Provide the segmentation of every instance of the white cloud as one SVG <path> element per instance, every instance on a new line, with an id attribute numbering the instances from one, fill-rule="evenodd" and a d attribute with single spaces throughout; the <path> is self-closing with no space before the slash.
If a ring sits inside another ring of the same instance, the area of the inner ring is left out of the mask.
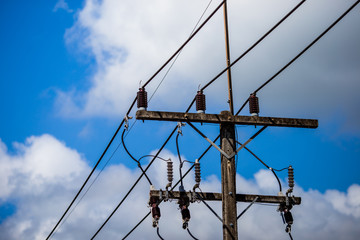
<path id="1" fill-rule="evenodd" d="M 44 239 L 62 214 L 90 170 L 81 155 L 50 135 L 28 138 L 24 144 L 19 143 L 15 144 L 13 153 L 9 153 L 4 143 L 0 142 L 0 172 L 1 202 L 11 202 L 16 205 L 16 212 L 0 224 L 0 239 Z M 354 183 L 345 193 L 335 190 L 328 190 L 324 194 L 314 190 L 305 191 L 298 186 L 295 190 L 295 194 L 302 197 L 302 204 L 293 208 L 294 221 L 293 232 L 294 239 L 357 239 L 360 233 L 358 226 L 360 222 L 359 208 L 360 186 Z M 89 239 L 95 232 L 122 198 L 140 174 L 140 170 L 132 170 L 121 164 L 107 167 L 87 195 L 64 224 L 59 229 L 52 239 Z M 118 211 L 98 235 L 97 239 L 107 239 L 122 238 L 149 210 L 147 206 L 149 185 L 144 177 Z M 281 219 L 274 206 L 253 205 L 239 221 L 239 235 L 245 239 L 278 239 L 287 239 Z M 192 217 L 189 225 L 193 234 L 200 239 L 220 239 L 222 227 L 217 218 L 201 203 L 192 203 L 190 207 Z M 166 239 L 189 239 L 188 233 L 181 228 L 182 224 L 176 201 L 161 203 L 160 233 Z M 261 170 L 250 180 L 237 175 L 237 188 L 240 193 L 277 194 L 277 184 L 270 171 Z M 148 173 L 156 188 L 164 188 L 166 183 L 166 163 L 160 160 L 156 160 Z M 151 226 L 151 219 L 147 218 L 133 233 L 129 239 L 157 239 L 156 232 Z M 221 188 L 219 180 L 216 176 L 210 176 L 202 180 L 201 190 L 219 192 Z M 166 158 L 171 157 L 174 162 L 174 179 L 178 179 L 178 163 L 176 155 L 166 150 L 160 155 Z M 194 183 L 192 174 L 184 180 L 185 189 L 191 189 Z M 209 203 L 221 216 L 221 203 Z M 238 213 L 248 205 L 238 203 Z M 143 161 L 144 167 L 149 160 Z M 185 170 L 190 165 L 185 164 Z"/>
<path id="2" fill-rule="evenodd" d="M 53 10 L 55 12 L 56 12 L 60 9 L 62 9 L 69 13 L 72 13 L 73 11 L 74 10 L 70 9 L 67 2 L 64 1 L 66 0 L 58 0 L 58 1 L 55 6 Z"/>
<path id="3" fill-rule="evenodd" d="M 73 90 L 60 92 L 58 106 L 65 116 L 122 116 L 135 96 L 140 80 L 146 81 L 161 65 L 186 39 L 207 4 L 202 1 L 185 0 L 180 2 L 153 0 L 150 5 L 146 0 L 125 1 L 107 0 L 101 1 L 87 0 L 73 27 L 67 31 L 65 38 L 72 49 L 88 53 L 95 58 L 95 71 L 90 81 L 90 86 L 85 92 L 80 86 L 78 91 Z M 359 51 L 360 31 L 356 24 L 359 19 L 354 10 L 339 24 L 264 90 L 259 91 L 261 115 L 298 116 L 326 119 L 321 122 L 329 124 L 335 119 L 342 127 L 338 131 L 357 132 L 360 128 L 359 121 L 353 120 L 359 117 L 355 106 L 360 100 L 356 91 L 360 88 L 358 79 L 360 66 Z M 276 72 L 307 45 L 350 6 L 348 2 L 320 0 L 307 2 L 253 51 L 233 68 L 233 77 L 235 106 L 239 107 L 249 94 Z M 185 49 L 150 105 L 149 109 L 166 110 L 183 110 L 193 97 L 199 84 L 203 85 L 224 68 L 225 64 L 222 11 L 220 10 L 204 29 L 194 39 Z M 295 6 L 295 2 L 280 0 L 272 1 L 229 1 L 229 18 L 232 60 L 238 56 Z M 227 94 L 225 76 L 206 91 L 209 110 L 217 112 L 227 107 Z M 163 71 L 147 88 L 149 95 L 153 92 L 164 73 Z M 220 1 L 214 1 L 207 13 L 213 10 Z"/>

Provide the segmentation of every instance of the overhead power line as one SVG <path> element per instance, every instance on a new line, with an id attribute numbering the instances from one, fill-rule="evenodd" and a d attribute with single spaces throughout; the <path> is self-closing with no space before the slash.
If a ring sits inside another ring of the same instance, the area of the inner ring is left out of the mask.
<path id="1" fill-rule="evenodd" d="M 290 61 L 282 68 L 270 78 L 254 91 L 255 94 L 272 81 L 282 72 L 293 63 L 308 50 L 317 42 L 328 32 L 339 22 L 357 5 L 360 1 L 358 0 L 337 19 L 324 31 L 314 40 L 306 47 L 296 56 Z M 241 112 L 241 110 L 245 107 L 249 100 L 247 99 L 237 113 L 237 114 Z"/>
<path id="2" fill-rule="evenodd" d="M 211 80 L 203 87 L 200 89 L 203 91 L 221 76 L 229 69 L 245 56 L 252 50 L 261 42 L 283 22 L 293 13 L 307 0 L 303 0 L 297 5 L 286 15 L 276 24 L 266 33 L 260 38 L 249 48 L 233 62 L 227 67 L 224 69 L 217 75 Z M 195 97 L 188 108 L 189 110 L 195 102 Z"/>
<path id="3" fill-rule="evenodd" d="M 65 211 L 51 231 L 47 237 L 46 240 L 50 239 L 51 236 L 64 218 L 82 191 L 94 172 L 103 158 L 109 148 L 113 142 L 119 131 L 124 123 L 124 120 L 122 120 L 119 126 L 105 149 L 95 165 L 90 173 L 71 202 Z M 152 81 L 175 56 L 188 44 L 191 40 L 206 24 L 221 7 L 222 5 L 226 0 L 223 0 L 218 6 L 201 25 L 198 29 L 194 32 L 190 36 L 178 50 L 163 64 L 143 86 L 144 87 Z M 136 103 L 137 97 L 135 97 L 126 115 L 129 115 L 135 103 Z"/>
<path id="4" fill-rule="evenodd" d="M 282 69 L 282 72 L 286 68 L 292 63 L 306 51 L 314 44 L 324 35 L 332 28 L 345 16 L 360 2 L 360 0 L 357 1 L 327 29 L 306 48 L 294 59 Z M 269 33 L 273 30 L 284 20 L 304 2 L 303 0 L 302 2 L 300 2 L 298 6 L 297 6 L 284 18 L 271 30 L 267 33 Z M 147 214 L 129 233 L 122 239 L 124 239 L 132 233 L 143 221 L 146 217 L 150 215 L 150 213 L 147 213 Z M 237 113 L 235 114 L 238 115 L 245 106 L 247 102 L 247 100 L 241 107 Z M 212 82 L 227 70 L 227 68 L 226 68 L 216 77 L 212 80 Z M 267 84 L 270 82 L 268 81 L 255 91 L 255 92 L 259 91 L 262 88 Z M 189 173 L 194 166 L 194 165 L 181 177 L 183 178 Z M 242 56 L 241 56 L 230 65 L 229 68 L 234 65 L 237 61 L 241 59 Z M 195 97 L 194 99 L 188 108 L 186 112 L 188 112 L 195 101 Z M 203 153 L 201 157 L 213 146 L 210 144 L 206 151 Z M 172 190 L 180 183 L 182 179 L 175 184 L 175 185 L 172 189 Z M 271 80 L 275 78 L 280 72 L 273 77 L 272 76 Z M 289 233 L 290 238 L 292 239 L 291 233 Z M 214 142 L 220 137 L 218 136 L 214 141 Z M 207 83 L 206 87 L 209 85 Z M 260 42 L 262 39 L 258 41 Z"/>

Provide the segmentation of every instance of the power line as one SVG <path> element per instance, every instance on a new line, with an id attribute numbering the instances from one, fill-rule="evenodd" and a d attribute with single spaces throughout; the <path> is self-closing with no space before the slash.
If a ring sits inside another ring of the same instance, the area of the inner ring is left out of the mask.
<path id="1" fill-rule="evenodd" d="M 272 80 L 286 68 L 291 64 L 299 57 L 305 52 L 314 44 L 324 35 L 334 26 L 349 12 L 360 2 L 358 0 L 353 6 L 338 19 L 325 31 L 316 39 L 306 48 L 296 57 L 287 65 L 274 76 L 266 82 L 259 88 L 254 92 L 256 92 L 258 91 L 266 85 Z M 81 189 L 79 192 L 83 189 L 81 187 Z M 147 81 L 147 83 L 145 85 L 149 83 Z M 242 107 L 239 111 L 241 111 Z M 228 66 L 231 67 L 232 65 Z M 57 226 L 56 224 L 55 229 Z M 77 197 L 76 195 L 75 199 Z M 52 234 L 51 232 L 50 235 Z"/>
<path id="2" fill-rule="evenodd" d="M 140 163 L 140 161 L 133 157 L 128 150 L 125 144 L 124 139 L 124 134 L 126 130 L 127 129 L 124 129 L 122 134 L 121 136 L 122 144 L 125 150 L 130 157 L 137 163 L 139 168 L 145 176 L 151 186 L 152 184 L 152 183 L 148 176 L 147 175 L 144 171 Z"/>
<path id="3" fill-rule="evenodd" d="M 360 0 L 358 0 L 342 15 L 331 25 L 321 34 L 309 45 L 301 52 L 291 61 L 286 65 L 276 74 L 267 81 L 257 89 L 254 93 L 255 93 L 261 89 L 265 86 L 290 65 L 305 52 L 313 45 L 323 36 L 332 28 L 344 17 L 360 2 Z M 273 28 L 267 33 L 269 33 L 273 30 L 283 21 L 304 2 L 306 1 L 304 0 L 301 2 Z M 248 99 L 242 106 L 236 114 L 237 115 L 239 114 L 244 107 L 248 101 Z M 195 97 L 194 99 L 188 108 L 186 112 L 188 112 L 195 101 Z M 242 56 L 239 57 L 239 58 L 232 63 L 229 67 L 229 68 L 239 60 L 240 60 Z M 217 78 L 227 70 L 227 68 L 224 70 L 216 77 L 213 80 Z M 183 176 L 184 178 L 189 171 Z M 291 234 L 289 234 L 290 238 L 292 238 Z M 205 87 L 209 86 L 209 84 L 208 83 Z M 189 169 L 190 171 L 193 167 L 193 166 Z M 258 41 L 259 43 L 262 39 Z M 211 148 L 211 145 L 208 147 Z M 247 53 L 246 51 L 245 54 Z"/>
<path id="4" fill-rule="evenodd" d="M 104 156 L 115 138 L 117 134 L 121 128 L 124 122 L 124 119 L 123 119 L 120 124 L 116 131 L 100 157 L 90 173 L 81 187 L 69 205 L 61 217 L 56 224 L 47 237 L 46 240 L 48 240 L 51 236 L 60 223 L 68 212 L 83 189 L 89 180 L 92 175 Z M 136 97 L 135 99 L 131 105 L 131 106 L 127 114 L 129 114 L 130 111 L 134 105 L 136 101 Z"/>
<path id="5" fill-rule="evenodd" d="M 188 43 L 207 23 L 221 7 L 226 0 L 223 0 L 208 17 L 199 27 L 183 44 L 159 69 L 158 70 L 142 87 L 146 87 L 153 79 L 158 73 L 162 71 L 165 66 L 184 48 Z"/>
<path id="6" fill-rule="evenodd" d="M 178 54 L 176 56 L 174 60 L 164 75 L 162 79 L 156 88 L 153 93 L 150 97 L 148 102 L 150 102 L 154 95 L 157 91 L 162 83 L 165 79 L 168 74 L 177 60 L 180 55 L 182 51 L 181 49 Z M 212 1 L 213 0 L 210 0 L 208 4 L 200 17 L 190 34 L 190 37 L 193 34 L 201 20 L 205 14 L 210 5 L 211 5 Z"/>
<path id="7" fill-rule="evenodd" d="M 104 156 L 115 138 L 117 134 L 121 128 L 124 122 L 124 120 L 122 120 L 122 121 L 117 129 L 114 134 L 104 151 L 100 157 L 90 173 L 81 187 L 63 214 L 49 234 L 46 239 L 47 240 L 49 239 L 55 230 L 68 212 L 83 189 L 92 175 Z M 144 87 L 152 81 L 159 72 L 179 53 L 202 28 L 213 16 L 218 10 L 226 0 L 224 0 L 210 15 L 204 22 L 185 42 L 160 68 L 153 75 L 143 86 Z M 135 97 L 126 115 L 128 115 L 132 109 L 137 99 L 137 97 Z"/>
<path id="8" fill-rule="evenodd" d="M 345 12 L 335 21 L 323 32 L 313 41 L 305 48 L 294 58 L 287 64 L 274 75 L 257 89 L 253 92 L 256 93 L 269 83 L 276 77 L 284 70 L 289 66 L 295 61 L 304 53 L 310 48 L 319 40 L 330 30 L 356 6 L 359 2 L 360 1 L 357 1 Z"/>
<path id="9" fill-rule="evenodd" d="M 97 235 L 107 223 L 114 214 L 122 204 L 132 191 L 149 168 L 160 153 L 162 150 L 166 145 L 175 132 L 177 128 L 176 126 L 174 129 L 161 147 L 158 151 L 155 156 L 148 165 L 145 169 L 144 171 L 138 178 L 127 193 L 119 203 L 117 206 L 110 215 L 96 232 L 92 237 L 91 239 L 94 239 Z"/>
<path id="10" fill-rule="evenodd" d="M 211 84 L 216 80 L 229 69 L 234 65 L 241 59 L 246 55 L 261 42 L 272 32 L 284 21 L 294 12 L 307 0 L 303 0 L 296 6 L 286 15 L 276 24 L 266 33 L 257 41 L 241 55 L 232 63 L 227 67 L 224 69 L 210 81 L 203 87 L 202 86 L 201 90 L 204 90 Z M 195 101 L 195 97 L 192 101 L 192 102 L 189 107 L 189 109 L 191 108 Z"/>

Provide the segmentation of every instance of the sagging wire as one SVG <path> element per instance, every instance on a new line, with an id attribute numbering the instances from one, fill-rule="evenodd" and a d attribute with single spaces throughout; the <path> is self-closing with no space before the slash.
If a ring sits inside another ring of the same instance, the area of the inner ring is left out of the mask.
<path id="1" fill-rule="evenodd" d="M 149 211 L 130 231 L 126 234 L 122 240 L 124 240 L 140 225 L 151 213 L 151 211 Z M 212 147 L 211 143 L 199 157 L 198 160 L 200 161 L 211 148 Z M 187 176 L 191 171 L 194 167 L 194 165 L 192 165 L 186 172 L 183 177 L 183 178 Z M 180 182 L 180 180 L 179 179 L 173 187 L 169 190 L 172 191 L 177 187 Z M 212 141 L 215 142 L 219 139 L 220 135 L 219 135 Z M 218 216 L 217 216 L 220 220 L 222 223 L 222 219 Z M 173 134 L 176 130 L 176 127 L 173 131 Z M 159 204 L 160 204 L 162 200 L 161 199 Z M 217 215 L 215 211 L 214 213 Z"/>
<path id="2" fill-rule="evenodd" d="M 277 180 L 277 181 L 279 185 L 279 191 L 282 192 L 282 186 L 280 181 L 276 173 L 274 172 L 276 171 L 280 171 L 275 169 L 274 169 L 270 167 L 256 155 L 248 148 L 245 146 L 244 148 L 252 155 L 258 160 L 267 168 L 272 172 Z M 242 145 L 239 141 L 238 143 L 241 145 Z M 285 168 L 281 170 L 287 169 L 288 168 Z"/>
<path id="3" fill-rule="evenodd" d="M 157 227 L 157 233 L 158 237 L 162 240 L 164 240 L 160 234 L 159 231 L 159 227 Z"/>
<path id="4" fill-rule="evenodd" d="M 91 240 L 95 238 L 97 235 L 103 228 L 115 213 L 119 208 L 122 204 L 127 198 L 138 183 L 141 179 L 144 174 L 143 172 L 137 179 L 130 189 L 128 191 L 126 194 L 119 203 L 108 217 L 100 227 L 95 233 L 92 237 Z M 157 152 L 154 158 L 153 158 L 145 169 L 144 171 L 146 172 L 150 167 L 153 163 L 156 158 L 160 153 L 169 141 L 175 132 L 176 130 L 176 128 L 174 128 L 168 137 Z M 132 232 L 134 230 L 133 228 Z"/>
<path id="5" fill-rule="evenodd" d="M 179 162 L 180 163 L 179 167 L 179 171 L 181 183 L 180 187 L 182 192 L 184 189 L 183 182 L 182 171 L 183 161 L 182 161 L 180 152 L 179 147 L 178 139 L 179 135 L 182 135 L 182 129 L 181 131 L 182 126 L 186 125 L 185 124 L 180 122 L 179 121 L 177 127 L 178 127 L 176 139 L 176 146 Z"/>
<path id="6" fill-rule="evenodd" d="M 188 227 L 187 230 L 187 231 L 191 237 L 195 240 L 197 240 L 199 239 L 194 236 L 193 235 L 190 231 Z"/>
<path id="7" fill-rule="evenodd" d="M 121 136 L 122 144 L 125 150 L 130 157 L 137 163 L 139 168 L 142 172 L 148 181 L 150 185 L 153 185 L 151 181 L 142 167 L 140 163 L 140 161 L 133 157 L 129 151 L 128 150 L 125 144 L 124 139 L 124 134 L 126 130 L 126 127 L 123 131 L 123 132 Z"/>

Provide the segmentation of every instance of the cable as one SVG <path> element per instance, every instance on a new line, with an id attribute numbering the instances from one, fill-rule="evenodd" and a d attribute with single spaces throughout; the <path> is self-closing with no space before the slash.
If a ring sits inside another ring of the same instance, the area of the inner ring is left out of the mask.
<path id="1" fill-rule="evenodd" d="M 276 173 L 275 174 L 275 169 L 274 169 L 270 167 L 264 162 L 256 155 L 248 148 L 247 147 L 243 147 L 258 160 L 267 168 L 272 171 L 272 172 L 276 178 L 279 185 L 280 193 L 282 190 L 282 188 L 281 183 Z M 237 142 L 241 145 L 243 145 L 239 142 Z M 282 169 L 281 171 L 285 169 L 288 169 L 286 168 Z M 277 171 L 279 171 L 278 169 Z"/>
<path id="2" fill-rule="evenodd" d="M 150 211 L 143 217 L 145 218 L 143 218 L 139 221 L 137 225 L 135 225 L 133 229 L 129 232 L 128 232 L 127 236 L 126 234 L 122 240 L 126 239 L 142 222 L 151 214 L 151 211 Z"/>
<path id="3" fill-rule="evenodd" d="M 158 85 L 149 99 L 148 103 L 149 102 L 150 102 L 154 95 L 157 91 L 162 83 L 165 79 L 168 74 L 177 60 L 180 55 L 182 51 L 181 49 L 178 54 L 176 56 L 174 60 L 164 75 L 162 79 Z M 212 2 L 212 0 L 210 0 L 210 1 L 200 17 L 192 31 L 191 30 L 190 36 L 192 35 L 200 22 L 207 10 Z"/>
<path id="4" fill-rule="evenodd" d="M 163 149 L 166 145 L 175 132 L 177 128 L 177 126 L 176 126 L 164 143 L 158 151 L 155 156 L 148 165 L 144 171 L 138 178 L 130 189 L 110 215 L 106 220 L 96 232 L 91 239 L 94 239 L 96 236 L 102 229 L 107 223 L 117 210 L 122 204 L 135 187 L 142 177 L 146 172 Z"/>
<path id="5" fill-rule="evenodd" d="M 254 92 L 258 91 L 266 85 L 279 74 L 284 70 L 313 45 L 334 26 L 346 15 L 360 2 L 360 0 L 359 0 L 351 6 L 342 16 L 338 19 L 326 30 L 306 48 L 296 57 L 288 64 L 275 75 L 259 88 Z M 226 68 L 217 76 L 204 87 L 201 89 L 203 89 L 208 86 L 225 72 L 229 68 L 230 68 L 238 61 L 244 56 L 254 47 L 259 43 L 278 26 L 289 16 L 302 4 L 306 1 L 304 0 L 303 0 L 278 23 L 267 33 L 261 38 L 250 48 L 241 56 L 233 62 L 230 66 Z M 240 109 L 236 114 L 237 116 L 246 104 L 248 100 L 246 100 L 242 107 Z M 186 112 L 188 112 L 195 101 L 195 97 L 192 102 L 188 108 Z M 146 82 L 144 86 L 145 86 L 150 82 L 154 76 L 147 81 L 149 82 Z M 219 9 L 221 5 L 224 1 L 216 8 L 215 12 Z M 165 65 L 173 58 L 172 56 L 171 58 Z M 179 49 L 181 50 L 184 46 L 183 46 Z M 197 33 L 196 31 L 192 36 Z M 175 55 L 180 51 L 178 50 Z M 213 14 L 209 16 L 211 17 L 214 13 L 213 11 Z M 162 68 L 158 71 L 158 72 L 162 70 Z M 193 166 L 189 169 L 189 170 L 193 168 Z M 187 176 L 185 174 L 183 177 Z M 211 145 L 208 147 L 211 148 Z"/>
<path id="6" fill-rule="evenodd" d="M 176 144 L 177 152 L 180 164 L 179 166 L 179 170 L 181 185 L 181 187 L 183 187 L 182 174 L 182 169 L 181 171 L 183 163 L 181 159 L 180 150 L 179 152 L 178 138 L 180 134 L 179 131 L 176 137 Z"/>
<path id="7" fill-rule="evenodd" d="M 211 84 L 223 74 L 234 65 L 241 59 L 246 55 L 261 42 L 272 32 L 283 22 L 294 12 L 307 0 L 303 0 L 297 5 L 286 15 L 276 24 L 266 33 L 256 42 L 241 55 L 232 63 L 227 67 L 223 70 L 210 81 L 203 87 L 200 89 L 203 90 L 205 89 Z M 194 98 L 191 103 L 189 107 L 189 109 L 191 108 L 195 101 L 195 98 Z M 235 114 L 238 115 L 238 114 L 239 113 Z"/>
<path id="8" fill-rule="evenodd" d="M 257 195 L 256 198 L 242 211 L 237 218 L 238 219 L 253 205 L 257 200 L 259 198 Z"/>
<path id="9" fill-rule="evenodd" d="M 131 230 L 122 240 L 126 239 L 144 220 L 145 219 L 150 215 L 150 211 L 136 226 L 132 229 Z M 200 161 L 209 150 L 210 150 L 212 146 L 211 143 L 198 159 Z M 188 174 L 194 167 L 194 165 L 193 164 L 183 176 L 183 178 L 188 175 Z M 180 180 L 178 180 L 178 182 L 172 187 L 170 191 L 173 191 L 177 186 L 180 182 Z M 213 142 L 216 142 L 220 136 L 220 135 L 216 137 Z M 162 200 L 161 201 L 162 203 Z"/>
<path id="10" fill-rule="evenodd" d="M 288 233 L 291 240 L 293 240 L 293 238 L 290 232 Z"/>
<path id="11" fill-rule="evenodd" d="M 322 33 L 305 48 L 294 58 L 287 64 L 274 75 L 257 89 L 253 92 L 256 93 L 269 83 L 276 77 L 284 70 L 289 66 L 295 61 L 304 53 L 311 47 L 320 39 L 330 30 L 344 17 L 360 2 L 360 0 L 358 0 L 345 12 L 335 21 Z"/>
<path id="12" fill-rule="evenodd" d="M 219 219 L 219 222 L 220 220 L 223 224 L 223 219 L 215 212 L 216 211 L 212 209 L 203 199 L 200 195 L 199 193 L 195 192 L 197 197 L 201 200 L 208 209 Z"/>
<path id="13" fill-rule="evenodd" d="M 193 236 L 193 235 L 190 231 L 188 227 L 187 230 L 187 231 L 191 237 L 195 240 L 199 240 L 197 238 Z"/>
<path id="14" fill-rule="evenodd" d="M 50 238 L 53 233 L 65 216 L 85 186 L 95 170 L 99 164 L 109 148 L 122 126 L 124 122 L 124 120 L 122 120 L 122 121 L 117 129 L 114 134 L 104 151 L 100 157 L 90 173 L 81 187 L 59 220 L 49 234 L 46 239 L 47 240 Z M 160 71 L 179 53 L 187 44 L 202 28 L 213 16 L 220 8 L 222 5 L 226 0 L 223 0 L 219 5 L 210 15 L 201 25 L 185 42 L 158 70 L 153 75 L 143 86 L 144 87 L 151 82 Z M 135 97 L 127 113 L 127 115 L 129 114 L 133 107 L 137 99 L 137 97 Z"/>
<path id="15" fill-rule="evenodd" d="M 170 159 L 165 159 L 161 157 L 153 155 L 146 155 L 142 156 L 140 159 L 139 157 L 139 161 L 144 158 L 147 157 L 155 157 L 166 162 L 170 161 Z"/>
<path id="16" fill-rule="evenodd" d="M 150 185 L 152 185 L 152 183 L 148 176 L 147 175 L 144 171 L 141 165 L 139 160 L 135 159 L 130 153 L 126 147 L 124 140 L 124 134 L 126 130 L 127 129 L 124 129 L 122 134 L 121 136 L 122 144 L 125 150 L 130 157 L 137 163 L 138 163 L 138 166 L 142 172 L 144 174 Z"/>
<path id="17" fill-rule="evenodd" d="M 157 234 L 161 240 L 164 240 L 161 236 L 159 232 L 159 227 L 157 227 Z"/>
<path id="18" fill-rule="evenodd" d="M 124 122 L 124 119 L 123 119 L 115 132 L 113 136 L 108 144 L 100 157 L 90 173 L 81 187 L 61 217 L 51 231 L 47 237 L 46 240 L 48 240 L 51 236 L 60 223 L 68 212 L 83 189 L 89 180 L 92 175 L 104 156 L 115 138 L 117 134 L 121 128 Z M 131 105 L 131 106 L 128 112 L 130 112 L 136 101 L 136 97 L 135 99 Z"/>
<path id="19" fill-rule="evenodd" d="M 165 62 L 151 78 L 141 87 L 143 87 L 147 86 L 154 78 L 160 71 L 162 71 L 165 66 L 181 51 L 188 43 L 207 23 L 222 6 L 223 4 L 226 0 L 223 0 L 209 16 L 199 27 L 183 44 L 169 59 Z"/>

